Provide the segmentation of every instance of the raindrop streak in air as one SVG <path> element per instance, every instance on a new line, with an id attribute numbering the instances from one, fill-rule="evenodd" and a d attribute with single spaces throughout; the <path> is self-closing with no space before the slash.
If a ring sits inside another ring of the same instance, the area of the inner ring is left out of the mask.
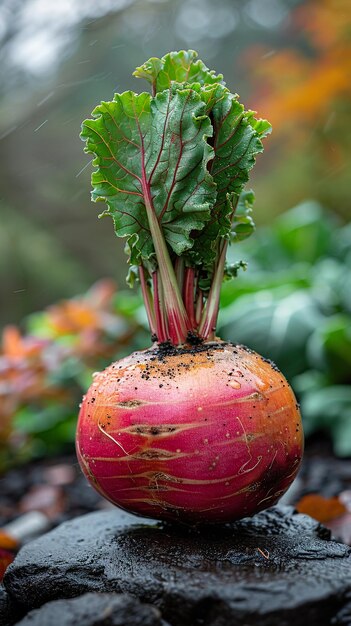
<path id="1" fill-rule="evenodd" d="M 78 173 L 77 172 L 76 178 L 80 176 L 83 171 L 89 166 L 93 159 L 92 159 L 85 165 L 84 166 Z"/>
<path id="2" fill-rule="evenodd" d="M 35 130 L 34 128 L 34 132 L 36 132 L 45 125 L 48 121 L 49 120 L 44 120 L 44 122 L 42 122 Z"/>
<path id="3" fill-rule="evenodd" d="M 43 105 L 46 102 L 53 96 L 55 92 L 53 91 L 52 91 L 40 101 L 37 103 L 37 107 L 39 107 Z"/>

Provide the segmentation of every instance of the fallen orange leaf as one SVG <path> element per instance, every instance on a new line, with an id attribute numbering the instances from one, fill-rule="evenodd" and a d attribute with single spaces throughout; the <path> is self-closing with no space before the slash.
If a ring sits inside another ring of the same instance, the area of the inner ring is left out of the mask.
<path id="1" fill-rule="evenodd" d="M 7 551 L 0 548 L 0 582 L 1 582 L 7 568 L 12 562 L 15 558 L 15 554 L 12 553 Z"/>
<path id="2" fill-rule="evenodd" d="M 347 509 L 344 504 L 340 501 L 338 497 L 326 498 L 318 494 L 309 494 L 301 498 L 295 506 L 299 513 L 303 513 L 309 515 L 318 521 L 324 523 L 339 517 L 346 513 Z"/>
<path id="3" fill-rule="evenodd" d="M 17 550 L 19 547 L 18 541 L 9 535 L 5 532 L 0 530 L 0 549 L 9 550 Z"/>

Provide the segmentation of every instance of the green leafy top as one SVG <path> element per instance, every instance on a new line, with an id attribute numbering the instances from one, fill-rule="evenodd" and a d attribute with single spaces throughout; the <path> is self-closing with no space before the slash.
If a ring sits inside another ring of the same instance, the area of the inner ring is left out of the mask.
<path id="1" fill-rule="evenodd" d="M 192 50 L 178 52 L 170 52 L 160 59 L 155 57 L 151 58 L 133 72 L 133 75 L 139 78 L 145 78 L 152 86 L 154 94 L 170 87 L 172 82 L 191 84 L 197 82 L 203 85 L 224 84 L 222 73 L 216 76 L 214 70 L 209 70 L 201 60 L 197 60 L 198 54 Z"/>
<path id="2" fill-rule="evenodd" d="M 194 230 L 201 230 L 210 216 L 210 212 L 216 197 L 216 186 L 207 169 L 207 162 L 212 158 L 213 150 L 206 140 L 213 134 L 209 118 L 204 114 L 204 106 L 200 98 L 194 91 L 187 89 L 174 91 L 167 89 L 152 98 L 150 94 L 144 93 L 138 95 L 130 91 L 115 95 L 113 102 L 103 102 L 93 112 L 94 119 L 86 121 L 83 126 L 82 136 L 87 142 L 87 151 L 97 155 L 93 163 L 97 168 L 92 177 L 94 200 L 106 202 L 108 207 L 103 214 L 109 214 L 113 218 L 117 235 L 128 238 L 132 264 L 147 261 L 155 254 L 148 216 L 149 211 L 154 212 L 162 229 L 166 242 L 176 254 L 180 255 L 194 244 L 189 234 Z"/>
<path id="3" fill-rule="evenodd" d="M 236 96 L 226 87 L 222 76 L 207 68 L 193 50 L 168 53 L 160 59 L 152 58 L 134 71 L 136 77 L 146 79 L 152 86 L 152 94 L 128 92 L 115 95 L 112 101 L 101 103 L 93 112 L 93 118 L 83 122 L 82 137 L 86 142 L 86 151 L 95 155 L 93 163 L 97 170 L 92 174 L 93 200 L 106 202 L 107 207 L 102 214 L 112 216 L 117 236 L 126 238 L 126 249 L 131 264 L 137 267 L 152 332 L 162 341 L 170 339 L 174 343 L 182 343 L 190 330 L 206 338 L 211 336 L 218 311 L 217 297 L 225 268 L 225 252 L 229 241 L 240 241 L 252 232 L 254 225 L 249 214 L 253 203 L 253 192 L 241 194 L 257 155 L 263 150 L 261 139 L 271 131 L 268 121 L 255 119 L 253 111 L 246 111 Z M 137 272 L 132 270 L 129 275 L 133 281 Z"/>

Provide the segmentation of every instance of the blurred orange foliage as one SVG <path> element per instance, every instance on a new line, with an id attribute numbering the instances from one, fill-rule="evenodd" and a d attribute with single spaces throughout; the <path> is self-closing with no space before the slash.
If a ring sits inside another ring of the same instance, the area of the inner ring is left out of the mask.
<path id="1" fill-rule="evenodd" d="M 63 301 L 49 307 L 46 312 L 47 316 L 47 335 L 53 340 L 70 337 L 70 346 L 76 355 L 92 361 L 98 356 L 102 356 L 106 358 L 114 353 L 116 349 L 116 343 L 110 339 L 117 337 L 119 342 L 128 331 L 126 321 L 113 311 L 113 300 L 116 293 L 116 286 L 113 280 L 105 279 L 98 282 L 85 294 L 72 299 Z"/>
<path id="2" fill-rule="evenodd" d="M 0 354 L 0 440 L 5 440 L 10 434 L 12 426 L 11 421 L 12 417 L 23 403 L 31 401 L 36 398 L 61 397 L 63 392 L 56 387 L 47 385 L 47 374 L 49 367 L 49 363 L 46 357 L 46 351 L 49 341 L 31 336 L 22 336 L 18 328 L 14 326 L 8 326 L 3 330 L 2 347 Z M 51 366 L 55 368 L 56 361 L 51 360 Z"/>
<path id="3" fill-rule="evenodd" d="M 310 515 L 319 521 L 325 523 L 344 514 L 347 510 L 343 503 L 339 499 L 338 497 L 326 498 L 316 493 L 304 495 L 295 506 L 299 513 Z"/>
<path id="4" fill-rule="evenodd" d="M 85 294 L 55 304 L 39 315 L 36 330 L 24 336 L 17 327 L 11 325 L 4 328 L 0 350 L 0 447 L 21 446 L 21 439 L 14 426 L 14 419 L 21 408 L 32 406 L 38 412 L 54 401 L 59 405 L 64 405 L 68 411 L 76 411 L 79 398 L 82 394 L 81 383 L 65 373 L 66 365 L 73 360 L 77 365 L 80 375 L 102 366 L 124 345 L 129 342 L 135 330 L 135 324 L 121 315 L 115 310 L 114 301 L 117 289 L 114 281 L 107 279 L 98 282 Z M 19 437 L 19 441 L 14 441 L 14 437 Z"/>
<path id="5" fill-rule="evenodd" d="M 264 62 L 257 63 L 257 56 L 264 57 L 266 50 L 261 49 L 259 56 L 257 48 L 251 52 L 251 58 L 255 57 L 255 67 L 253 71 L 258 81 L 258 91 L 255 95 L 255 104 L 260 112 L 268 117 L 272 123 L 275 132 L 291 130 L 291 125 L 298 131 L 300 125 L 314 126 L 320 122 L 327 126 L 333 113 L 334 103 L 340 99 L 349 99 L 351 95 L 351 14 L 350 5 L 347 0 L 310 0 L 297 8 L 292 15 L 292 25 L 299 43 L 303 44 L 299 49 L 295 48 L 280 50 L 265 58 Z"/>
<path id="6" fill-rule="evenodd" d="M 110 308 L 112 299 L 116 291 L 116 286 L 112 280 L 105 279 L 96 284 L 85 294 L 70 300 L 66 300 L 47 308 L 48 316 L 48 322 L 54 336 L 61 336 L 67 334 L 78 334 L 88 329 L 97 329 L 101 330 L 104 326 L 104 320 L 107 316 L 111 316 Z"/>
<path id="7" fill-rule="evenodd" d="M 13 561 L 15 557 L 15 554 L 8 551 L 0 548 L 0 583 L 2 580 L 4 575 L 7 568 Z"/>

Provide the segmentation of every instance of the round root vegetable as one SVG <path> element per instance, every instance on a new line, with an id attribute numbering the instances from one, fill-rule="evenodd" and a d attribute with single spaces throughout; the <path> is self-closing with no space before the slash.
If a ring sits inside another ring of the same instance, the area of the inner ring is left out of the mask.
<path id="1" fill-rule="evenodd" d="M 84 473 L 98 491 L 118 506 L 149 517 L 194 522 L 223 522 L 250 515 L 275 503 L 293 481 L 300 464 L 303 442 L 300 414 L 292 392 L 286 380 L 273 364 L 244 347 L 217 342 L 186 349 L 163 350 L 157 347 L 144 352 L 136 352 L 97 374 L 83 402 L 79 418 L 77 443 L 78 457 Z"/>
<path id="2" fill-rule="evenodd" d="M 218 340 L 215 334 L 222 280 L 235 277 L 246 265 L 242 260 L 230 265 L 226 263 L 227 248 L 250 235 L 254 228 L 251 213 L 254 192 L 242 190 L 258 153 L 262 151 L 262 139 L 271 131 L 268 121 L 256 119 L 225 86 L 222 76 L 208 69 L 192 50 L 166 54 L 162 59 L 150 59 L 134 73 L 152 83 L 152 94 L 128 92 L 116 94 L 112 102 L 102 102 L 83 124 L 82 138 L 86 141 L 86 152 L 94 154 L 93 199 L 107 202 L 105 213 L 113 218 L 116 234 L 126 238 L 130 265 L 129 285 L 139 280 L 154 347 L 124 358 L 97 375 L 82 403 L 77 432 L 77 454 L 82 469 L 93 486 L 114 504 L 140 515 L 191 523 L 225 522 L 248 516 L 275 503 L 293 481 L 301 460 L 303 444 L 301 421 L 295 398 L 285 378 L 273 364 L 247 348 Z"/>

